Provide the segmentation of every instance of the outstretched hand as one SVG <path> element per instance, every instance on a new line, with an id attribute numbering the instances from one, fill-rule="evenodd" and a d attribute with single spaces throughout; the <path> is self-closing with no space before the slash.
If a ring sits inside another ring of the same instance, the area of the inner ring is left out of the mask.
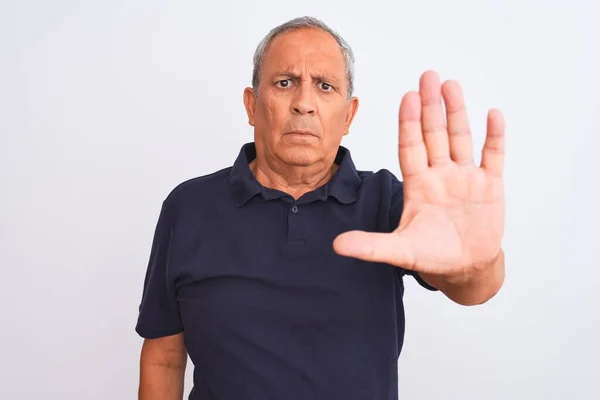
<path id="1" fill-rule="evenodd" d="M 472 139 L 461 88 L 456 81 L 447 81 L 442 86 L 436 72 L 428 71 L 421 76 L 419 92 L 409 92 L 402 99 L 399 114 L 399 159 L 404 185 L 404 207 L 398 227 L 391 233 L 352 231 L 341 234 L 334 241 L 334 249 L 338 254 L 374 262 L 382 262 L 422 273 L 449 276 L 461 274 L 490 262 L 500 255 L 504 226 L 503 164 L 504 160 L 504 121 L 500 111 L 493 109 L 487 115 L 487 132 L 480 165 L 474 165 Z M 442 104 L 442 97 L 446 107 L 446 123 Z"/>

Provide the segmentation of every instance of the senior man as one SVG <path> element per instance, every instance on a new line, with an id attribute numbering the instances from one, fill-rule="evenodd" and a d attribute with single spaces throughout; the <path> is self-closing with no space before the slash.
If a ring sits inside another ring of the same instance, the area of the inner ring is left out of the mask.
<path id="1" fill-rule="evenodd" d="M 482 304 L 496 294 L 504 280 L 504 259 L 501 244 L 504 223 L 503 166 L 503 117 L 497 109 L 488 112 L 487 133 L 480 166 L 474 165 L 470 132 L 460 86 L 452 80 L 441 84 L 435 71 L 422 74 L 418 92 L 408 92 L 402 99 L 399 114 L 399 158 L 403 183 L 386 170 L 374 172 L 356 170 L 348 149 L 340 145 L 358 109 L 358 99 L 353 96 L 353 54 L 344 40 L 318 19 L 303 16 L 275 28 L 260 43 L 255 53 L 252 86 L 242 93 L 249 123 L 254 129 L 254 141 L 245 144 L 231 167 L 179 184 L 164 200 L 153 240 L 136 329 L 143 338 L 139 399 L 181 399 L 188 353 L 194 365 L 194 383 L 190 400 L 398 399 L 397 364 L 404 337 L 403 276 L 413 276 L 425 289 L 437 290 L 461 305 Z M 445 101 L 447 122 L 442 106 Z"/>

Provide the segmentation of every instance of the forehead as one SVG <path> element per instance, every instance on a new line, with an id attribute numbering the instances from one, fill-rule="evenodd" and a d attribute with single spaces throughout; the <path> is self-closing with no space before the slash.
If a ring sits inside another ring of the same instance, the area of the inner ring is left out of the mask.
<path id="1" fill-rule="evenodd" d="M 345 72 L 345 60 L 339 45 L 335 39 L 328 33 L 315 29 L 298 29 L 278 36 L 269 44 L 263 63 L 263 72 L 268 75 L 282 71 L 302 70 L 308 67 L 312 71 L 329 73 L 343 79 Z"/>

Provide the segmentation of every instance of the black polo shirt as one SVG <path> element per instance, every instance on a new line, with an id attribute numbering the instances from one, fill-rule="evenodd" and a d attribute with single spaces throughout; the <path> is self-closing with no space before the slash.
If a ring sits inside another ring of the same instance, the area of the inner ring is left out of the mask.
<path id="1" fill-rule="evenodd" d="M 403 206 L 402 183 L 386 170 L 375 172 L 357 171 L 347 149 L 340 146 L 336 159 L 339 168 L 328 183 L 296 200 L 283 192 L 264 187 L 257 182 L 247 164 L 257 156 L 254 143 L 243 146 L 233 166 L 183 183 L 175 188 L 164 201 L 153 240 L 136 330 L 143 338 L 155 338 L 184 332 L 186 348 L 194 365 L 194 388 L 189 398 L 196 400 L 268 400 L 397 399 L 397 363 L 404 337 L 403 278 L 407 271 L 390 265 L 370 263 L 334 254 L 332 243 L 337 234 L 354 229 L 382 232 L 392 231 L 398 224 Z M 415 274 L 422 286 L 433 290 Z"/>

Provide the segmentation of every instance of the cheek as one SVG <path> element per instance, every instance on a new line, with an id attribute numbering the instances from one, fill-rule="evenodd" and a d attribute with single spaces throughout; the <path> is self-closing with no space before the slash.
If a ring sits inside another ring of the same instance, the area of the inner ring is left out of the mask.
<path id="1" fill-rule="evenodd" d="M 263 103 L 262 112 L 262 117 L 267 124 L 272 126 L 270 128 L 276 128 L 278 123 L 282 118 L 282 106 L 277 102 L 272 100 L 267 102 Z"/>
<path id="2" fill-rule="evenodd" d="M 321 113 L 322 122 L 329 132 L 336 132 L 340 131 L 344 129 L 346 124 L 346 109 L 344 108 L 337 107 L 334 109 L 329 108 L 328 112 Z"/>

